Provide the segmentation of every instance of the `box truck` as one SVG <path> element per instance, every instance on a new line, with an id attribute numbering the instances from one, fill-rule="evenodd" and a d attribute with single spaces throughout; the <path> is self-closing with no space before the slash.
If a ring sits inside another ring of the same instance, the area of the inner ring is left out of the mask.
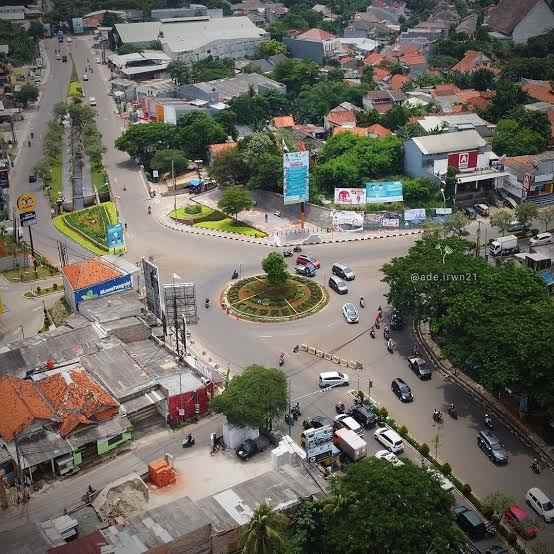
<path id="1" fill-rule="evenodd" d="M 514 235 L 509 235 L 507 236 L 499 237 L 491 241 L 489 248 L 489 252 L 491 256 L 509 255 L 519 252 L 518 243 L 518 238 Z"/>
<path id="2" fill-rule="evenodd" d="M 357 461 L 366 456 L 367 454 L 367 445 L 366 441 L 353 431 L 346 428 L 335 430 L 333 443 L 353 461 Z"/>

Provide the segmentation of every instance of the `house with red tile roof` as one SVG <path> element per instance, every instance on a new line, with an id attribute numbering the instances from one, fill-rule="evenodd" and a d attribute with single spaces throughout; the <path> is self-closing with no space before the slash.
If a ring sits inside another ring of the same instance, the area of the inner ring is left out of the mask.
<path id="1" fill-rule="evenodd" d="M 446 83 L 435 86 L 432 92 L 432 97 L 447 96 L 453 96 L 458 94 L 461 90 L 455 85 L 450 83 Z"/>
<path id="2" fill-rule="evenodd" d="M 373 71 L 373 80 L 376 82 L 383 82 L 385 83 L 389 81 L 392 77 L 392 75 L 389 70 L 382 67 L 375 67 Z"/>
<path id="3" fill-rule="evenodd" d="M 451 71 L 457 72 L 463 74 L 473 73 L 479 69 L 484 69 L 493 70 L 493 66 L 491 64 L 491 59 L 481 52 L 473 50 L 467 50 L 465 53 L 463 58 L 451 68 Z"/>
<path id="4" fill-rule="evenodd" d="M 364 60 L 364 65 L 369 65 L 376 66 L 381 64 L 385 59 L 385 57 L 381 54 L 377 52 L 371 52 Z"/>
<path id="5" fill-rule="evenodd" d="M 337 127 L 342 127 L 353 128 L 357 126 L 356 121 L 356 113 L 362 111 L 360 108 L 348 102 L 343 102 L 328 112 L 324 117 L 324 127 L 329 131 Z"/>
<path id="6" fill-rule="evenodd" d="M 393 89 L 399 91 L 403 89 L 404 85 L 411 81 L 410 77 L 406 76 L 407 75 L 396 74 L 391 78 L 389 82 L 389 86 Z"/>
<path id="7" fill-rule="evenodd" d="M 356 136 L 361 137 L 366 137 L 370 134 L 368 128 L 362 127 L 335 127 L 332 131 L 333 136 L 340 134 L 346 133 L 350 133 Z"/>
<path id="8" fill-rule="evenodd" d="M 292 128 L 295 124 L 294 117 L 289 115 L 290 116 L 277 116 L 272 119 L 272 126 L 277 129 L 284 128 Z"/>
<path id="9" fill-rule="evenodd" d="M 385 127 L 377 123 L 372 125 L 367 128 L 368 132 L 368 135 L 377 138 L 384 138 L 388 136 L 392 135 L 392 131 Z"/>
<path id="10" fill-rule="evenodd" d="M 292 57 L 297 58 L 309 59 L 317 63 L 321 64 L 325 58 L 332 57 L 336 50 L 340 47 L 340 43 L 334 34 L 328 32 L 317 28 L 313 28 L 306 31 L 301 32 L 292 36 L 285 37 L 283 41 L 286 45 Z"/>
<path id="11" fill-rule="evenodd" d="M 554 104 L 554 90 L 549 81 L 544 81 L 524 79 L 521 89 L 529 96 L 540 102 L 546 102 L 550 104 Z"/>
<path id="12" fill-rule="evenodd" d="M 501 0 L 489 12 L 486 22 L 493 36 L 500 38 L 510 38 L 516 43 L 525 43 L 528 39 L 549 32 L 554 26 L 554 13 L 552 4 L 544 0 Z"/>
<path id="13" fill-rule="evenodd" d="M 227 142 L 225 143 L 220 143 L 209 145 L 208 149 L 209 157 L 209 163 L 211 164 L 216 157 L 226 152 L 229 152 L 237 147 L 237 143 L 233 142 Z"/>

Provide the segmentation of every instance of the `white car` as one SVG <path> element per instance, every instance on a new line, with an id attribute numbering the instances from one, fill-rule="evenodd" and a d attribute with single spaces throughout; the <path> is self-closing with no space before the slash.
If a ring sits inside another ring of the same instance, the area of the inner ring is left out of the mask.
<path id="1" fill-rule="evenodd" d="M 384 460 L 390 463 L 394 466 L 401 466 L 405 465 L 395 454 L 386 450 L 381 450 L 375 453 L 375 457 L 379 459 Z"/>
<path id="2" fill-rule="evenodd" d="M 540 233 L 535 236 L 529 240 L 529 244 L 531 247 L 551 244 L 554 242 L 552 234 L 548 232 Z"/>
<path id="3" fill-rule="evenodd" d="M 362 436 L 364 435 L 364 430 L 362 426 L 352 417 L 347 414 L 340 414 L 335 417 L 335 428 L 346 428 Z"/>
<path id="4" fill-rule="evenodd" d="M 342 308 L 342 312 L 345 319 L 348 323 L 359 323 L 359 314 L 358 310 L 354 304 L 350 303 L 345 303 Z"/>
<path id="5" fill-rule="evenodd" d="M 88 81 L 88 74 L 86 73 L 84 74 L 83 75 L 83 81 Z"/>
<path id="6" fill-rule="evenodd" d="M 95 60 L 95 62 L 99 64 L 101 63 L 101 59 L 100 57 L 96 57 Z"/>
<path id="7" fill-rule="evenodd" d="M 547 523 L 554 521 L 554 505 L 550 498 L 539 488 L 534 487 L 534 488 L 529 489 L 526 495 L 526 501 L 545 521 Z"/>
<path id="8" fill-rule="evenodd" d="M 396 454 L 400 453 L 404 450 L 404 446 L 403 441 L 399 434 L 393 430 L 386 427 L 382 427 L 377 429 L 374 433 L 374 438 L 378 441 L 384 446 L 391 452 Z"/>
<path id="9" fill-rule="evenodd" d="M 97 105 L 95 97 L 89 97 L 89 104 L 91 107 L 95 107 Z"/>
<path id="10" fill-rule="evenodd" d="M 319 387 L 324 388 L 334 386 L 349 386 L 349 376 L 344 373 L 336 371 L 329 371 L 320 373 L 319 378 Z"/>
<path id="11" fill-rule="evenodd" d="M 446 491 L 450 491 L 454 489 L 454 484 L 449 480 L 439 471 L 433 468 L 429 467 L 427 471 L 439 484 L 442 489 Z"/>

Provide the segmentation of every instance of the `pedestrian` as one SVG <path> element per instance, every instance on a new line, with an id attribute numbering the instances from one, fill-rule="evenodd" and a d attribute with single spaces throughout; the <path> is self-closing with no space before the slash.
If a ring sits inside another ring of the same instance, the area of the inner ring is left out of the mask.
<path id="1" fill-rule="evenodd" d="M 268 215 L 266 212 L 265 217 L 265 221 L 267 224 L 268 220 Z"/>
<path id="2" fill-rule="evenodd" d="M 212 432 L 210 436 L 211 444 L 211 454 L 213 455 L 216 451 L 216 433 L 214 432 Z"/>

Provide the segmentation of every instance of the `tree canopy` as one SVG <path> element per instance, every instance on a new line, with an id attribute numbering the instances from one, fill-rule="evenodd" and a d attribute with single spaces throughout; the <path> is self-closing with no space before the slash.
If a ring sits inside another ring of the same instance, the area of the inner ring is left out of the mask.
<path id="1" fill-rule="evenodd" d="M 21 86 L 19 91 L 15 92 L 14 96 L 16 100 L 25 106 L 30 102 L 34 101 L 38 98 L 39 92 L 37 87 L 33 85 L 29 84 L 25 84 Z"/>
<path id="2" fill-rule="evenodd" d="M 265 273 L 269 284 L 276 287 L 284 285 L 288 278 L 287 265 L 282 254 L 278 252 L 271 252 L 262 260 L 262 267 Z"/>
<path id="3" fill-rule="evenodd" d="M 167 150 L 161 150 L 156 152 L 151 161 L 150 165 L 153 169 L 157 169 L 161 173 L 166 173 L 171 171 L 173 164 L 173 167 L 175 174 L 182 173 L 190 163 L 182 151 L 169 149 Z"/>
<path id="4" fill-rule="evenodd" d="M 274 55 L 281 54 L 286 54 L 287 48 L 285 44 L 276 40 L 272 39 L 260 43 L 257 49 L 257 56 L 261 58 L 267 58 Z"/>
<path id="5" fill-rule="evenodd" d="M 287 408 L 287 382 L 285 374 L 280 369 L 263 367 L 258 365 L 250 365 L 241 374 L 232 378 L 223 393 L 213 399 L 211 405 L 214 410 L 225 415 L 229 423 L 240 426 L 247 426 L 258 428 L 271 429 L 271 424 L 274 419 L 283 415 Z"/>
<path id="6" fill-rule="evenodd" d="M 233 216 L 237 220 L 239 212 L 249 209 L 254 205 L 249 191 L 242 186 L 237 185 L 225 188 L 222 197 L 218 202 L 218 207 L 225 213 Z"/>

